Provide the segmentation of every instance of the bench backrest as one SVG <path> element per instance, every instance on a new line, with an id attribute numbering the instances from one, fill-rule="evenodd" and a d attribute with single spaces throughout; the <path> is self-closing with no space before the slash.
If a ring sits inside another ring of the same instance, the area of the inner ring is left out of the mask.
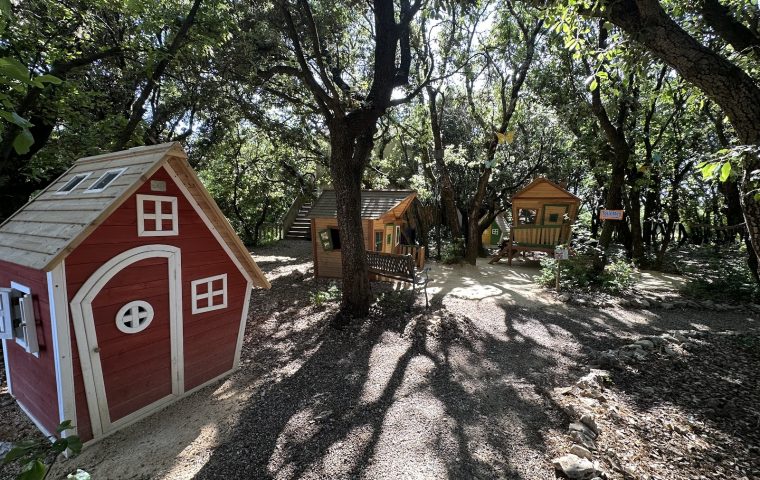
<path id="1" fill-rule="evenodd" d="M 413 255 L 403 255 L 379 252 L 371 251 L 366 251 L 367 259 L 370 272 L 387 277 L 407 281 L 414 281 L 416 264 Z"/>

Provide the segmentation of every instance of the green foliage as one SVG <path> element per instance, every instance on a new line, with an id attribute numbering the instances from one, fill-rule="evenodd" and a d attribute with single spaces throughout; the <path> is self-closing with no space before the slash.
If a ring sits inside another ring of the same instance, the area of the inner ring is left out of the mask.
<path id="1" fill-rule="evenodd" d="M 322 289 L 310 293 L 310 300 L 313 305 L 318 308 L 322 307 L 327 303 L 333 301 L 339 300 L 341 296 L 342 292 L 335 283 L 331 283 L 327 289 L 321 290 Z"/>
<path id="2" fill-rule="evenodd" d="M 452 264 L 458 264 L 463 260 L 465 252 L 465 244 L 463 239 L 460 238 L 452 240 L 445 245 L 442 251 L 441 258 L 442 263 L 449 265 Z"/>
<path id="3" fill-rule="evenodd" d="M 42 480 L 47 477 L 50 468 L 62 454 L 68 450 L 74 454 L 81 453 L 82 443 L 79 437 L 74 434 L 66 437 L 37 440 L 28 440 L 15 443 L 10 450 L 2 459 L 3 464 L 17 463 L 21 465 L 20 472 L 15 479 L 19 480 Z M 74 428 L 69 419 L 58 425 L 55 433 L 60 434 Z"/>
<path id="4" fill-rule="evenodd" d="M 742 251 L 717 253 L 712 247 L 703 247 L 699 248 L 691 248 L 681 253 L 682 258 L 678 263 L 687 282 L 681 287 L 681 292 L 685 295 L 699 299 L 710 299 L 720 302 L 737 302 L 760 301 L 760 286 L 755 282 L 747 265 L 746 258 L 746 252 Z"/>
<path id="5" fill-rule="evenodd" d="M 630 290 L 634 286 L 636 278 L 634 268 L 629 262 L 620 259 L 610 262 L 600 274 L 595 268 L 595 257 L 591 255 L 576 255 L 560 262 L 560 285 L 562 289 L 572 290 L 601 291 L 616 294 Z M 551 258 L 545 258 L 541 260 L 541 268 L 540 273 L 536 278 L 537 283 L 549 287 L 555 287 L 556 281 L 557 260 Z"/>

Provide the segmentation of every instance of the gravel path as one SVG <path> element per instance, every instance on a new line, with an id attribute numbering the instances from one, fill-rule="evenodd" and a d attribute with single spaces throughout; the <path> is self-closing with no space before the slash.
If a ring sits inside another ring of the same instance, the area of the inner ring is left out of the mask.
<path id="1" fill-rule="evenodd" d="M 312 279 L 309 243 L 284 242 L 255 256 L 273 283 L 271 292 L 255 291 L 241 370 L 227 380 L 192 395 L 155 416 L 113 435 L 62 465 L 55 475 L 82 467 L 97 478 L 170 479 L 193 478 L 390 478 L 484 478 L 555 479 L 549 459 L 550 439 L 565 431 L 567 419 L 546 393 L 553 387 L 570 383 L 584 372 L 588 349 L 609 349 L 639 336 L 671 329 L 743 329 L 757 324 L 749 314 L 683 311 L 661 312 L 577 309 L 548 300 L 533 308 L 498 295 L 479 298 L 436 292 L 430 311 L 424 312 L 424 300 L 418 297 L 412 316 L 402 312 L 409 293 L 381 283 L 372 285 L 379 299 L 369 320 L 338 332 L 328 326 L 337 304 L 315 308 L 309 294 L 328 285 Z"/>

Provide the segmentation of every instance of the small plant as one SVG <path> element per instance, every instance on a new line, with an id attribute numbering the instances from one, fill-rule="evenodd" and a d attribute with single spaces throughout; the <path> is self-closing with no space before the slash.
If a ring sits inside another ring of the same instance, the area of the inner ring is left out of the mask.
<path id="1" fill-rule="evenodd" d="M 334 282 L 325 290 L 318 290 L 310 294 L 310 300 L 312 304 L 319 308 L 323 307 L 326 303 L 335 300 L 339 299 L 341 296 L 341 291 Z"/>
<path id="2" fill-rule="evenodd" d="M 464 257 L 464 253 L 465 249 L 464 239 L 460 238 L 453 240 L 445 246 L 442 253 L 441 258 L 442 263 L 447 264 L 456 264 L 461 262 Z"/>
<path id="3" fill-rule="evenodd" d="M 79 437 L 75 435 L 59 438 L 53 437 L 42 440 L 27 440 L 15 443 L 2 459 L 2 463 L 6 465 L 15 462 L 21 464 L 21 472 L 16 476 L 16 480 L 42 480 L 46 478 L 51 468 L 61 455 L 68 450 L 74 454 L 79 454 L 82 448 L 82 443 Z M 56 433 L 60 434 L 74 428 L 68 419 L 57 426 Z M 82 477 L 77 471 L 78 478 L 90 478 L 89 475 Z"/>
<path id="4" fill-rule="evenodd" d="M 561 262 L 560 283 L 561 287 L 566 289 L 597 290 L 613 293 L 618 293 L 632 288 L 635 282 L 635 270 L 633 266 L 624 260 L 620 259 L 614 260 L 606 265 L 603 272 L 597 273 L 594 267 L 595 256 L 591 255 L 577 255 Z M 552 258 L 541 259 L 541 272 L 536 278 L 537 283 L 549 287 L 554 287 L 556 280 L 557 261 Z"/>

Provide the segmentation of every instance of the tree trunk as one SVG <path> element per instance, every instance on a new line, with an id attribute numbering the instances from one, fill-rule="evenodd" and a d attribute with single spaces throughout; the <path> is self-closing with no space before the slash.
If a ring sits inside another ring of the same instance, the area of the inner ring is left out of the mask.
<path id="1" fill-rule="evenodd" d="M 452 239 L 457 239 L 461 237 L 461 230 L 457 213 L 454 188 L 444 157 L 444 149 L 440 121 L 443 111 L 439 112 L 437 102 L 438 91 L 429 86 L 427 88 L 428 102 L 433 140 L 434 144 L 434 157 L 440 188 L 441 202 L 443 207 L 446 224 L 451 232 Z"/>
<path id="2" fill-rule="evenodd" d="M 336 197 L 337 217 L 340 235 L 343 285 L 342 292 L 341 312 L 347 316 L 362 318 L 368 316 L 371 299 L 368 268 L 361 213 L 361 181 L 372 149 L 375 126 L 374 122 L 360 130 L 349 124 L 348 117 L 333 119 L 330 124 L 330 139 L 331 143 L 330 170 Z"/>
<path id="3" fill-rule="evenodd" d="M 638 183 L 639 175 L 635 167 L 629 169 L 628 179 L 629 193 L 630 214 L 629 218 L 631 239 L 631 252 L 633 260 L 636 264 L 640 266 L 644 263 L 645 257 L 641 221 L 641 200 L 640 189 Z"/>

